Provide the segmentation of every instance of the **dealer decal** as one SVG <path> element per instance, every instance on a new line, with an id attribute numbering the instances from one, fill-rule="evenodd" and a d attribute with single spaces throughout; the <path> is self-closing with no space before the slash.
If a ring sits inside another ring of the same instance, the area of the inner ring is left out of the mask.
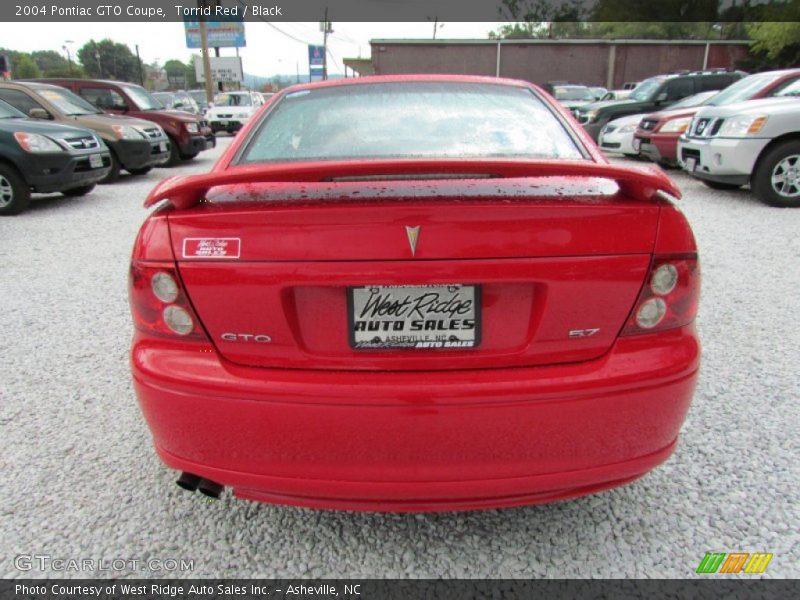
<path id="1" fill-rule="evenodd" d="M 185 238 L 183 241 L 183 258 L 240 258 L 240 238 Z"/>

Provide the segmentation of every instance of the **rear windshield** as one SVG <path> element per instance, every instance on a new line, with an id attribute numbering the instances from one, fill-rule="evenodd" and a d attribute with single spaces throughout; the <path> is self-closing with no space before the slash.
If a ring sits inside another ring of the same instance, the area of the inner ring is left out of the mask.
<path id="1" fill-rule="evenodd" d="M 253 103 L 251 97 L 248 93 L 224 93 L 216 96 L 213 103 L 217 106 L 249 106 Z"/>
<path id="2" fill-rule="evenodd" d="M 594 94 L 589 88 L 571 87 L 556 87 L 554 90 L 556 99 L 568 101 L 594 100 Z"/>
<path id="3" fill-rule="evenodd" d="M 489 157 L 582 159 L 581 152 L 564 127 L 547 106 L 529 89 L 505 85 L 449 82 L 399 82 L 349 85 L 300 91 L 288 94 L 267 115 L 247 146 L 242 162 L 288 161 L 367 158 L 485 158 Z"/>

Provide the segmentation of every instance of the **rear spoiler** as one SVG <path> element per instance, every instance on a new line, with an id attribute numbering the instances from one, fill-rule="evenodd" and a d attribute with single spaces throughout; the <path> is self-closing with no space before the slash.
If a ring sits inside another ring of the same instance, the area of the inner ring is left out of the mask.
<path id="1" fill-rule="evenodd" d="M 611 179 L 616 182 L 622 194 L 634 200 L 652 201 L 660 191 L 678 199 L 682 195 L 674 183 L 658 167 L 628 167 L 588 161 L 541 160 L 531 161 L 512 160 L 412 159 L 408 160 L 326 161 L 294 163 L 265 163 L 241 166 L 199 175 L 170 177 L 160 182 L 147 196 L 144 206 L 150 207 L 166 199 L 177 209 L 187 209 L 201 202 L 212 188 L 231 185 L 274 182 L 303 183 L 334 181 L 343 178 L 390 178 L 399 176 L 435 174 L 437 179 L 447 174 L 453 174 L 455 178 L 476 177 L 525 178 L 570 177 Z"/>

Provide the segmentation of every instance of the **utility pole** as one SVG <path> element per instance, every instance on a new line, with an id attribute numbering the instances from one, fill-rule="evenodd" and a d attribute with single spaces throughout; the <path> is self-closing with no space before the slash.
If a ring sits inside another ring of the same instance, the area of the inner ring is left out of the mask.
<path id="1" fill-rule="evenodd" d="M 96 45 L 95 47 L 95 57 L 97 62 L 99 74 L 99 78 L 102 78 L 102 67 L 101 62 L 100 53 Z"/>
<path id="2" fill-rule="evenodd" d="M 323 31 L 324 36 L 323 39 L 323 80 L 327 80 L 327 42 L 328 34 L 333 32 L 332 31 L 331 25 L 328 20 L 328 10 L 327 5 L 324 12 Z"/>
<path id="3" fill-rule="evenodd" d="M 435 41 L 436 37 L 438 24 L 438 15 L 437 15 L 434 20 L 433 33 L 433 38 Z"/>
<path id="4" fill-rule="evenodd" d="M 62 47 L 65 52 L 66 52 L 68 60 L 69 72 L 69 76 L 72 77 L 73 75 L 73 66 L 71 57 L 71 53 L 68 44 L 75 43 L 71 40 L 65 40 L 64 44 Z"/>
<path id="5" fill-rule="evenodd" d="M 139 47 L 137 43 L 135 46 L 137 61 L 138 72 L 140 81 L 140 85 L 144 87 L 144 80 L 142 64 L 139 52 Z M 70 64 L 70 71 L 71 69 L 71 62 Z"/>
<path id="6" fill-rule="evenodd" d="M 201 43 L 201 51 L 203 63 L 203 68 L 205 85 L 206 97 L 209 104 L 213 102 L 214 95 L 213 90 L 213 83 L 211 77 L 211 71 L 209 54 L 208 41 L 207 26 L 205 21 L 205 17 L 201 15 L 199 18 L 199 24 Z"/>

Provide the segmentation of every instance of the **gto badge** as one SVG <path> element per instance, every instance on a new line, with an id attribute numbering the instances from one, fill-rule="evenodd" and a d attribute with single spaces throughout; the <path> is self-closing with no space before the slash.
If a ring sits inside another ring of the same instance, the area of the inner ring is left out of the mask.
<path id="1" fill-rule="evenodd" d="M 416 226 L 412 227 L 410 225 L 405 227 L 410 247 L 412 252 L 412 256 L 415 256 L 416 249 L 420 230 L 420 226 Z"/>
<path id="2" fill-rule="evenodd" d="M 230 333 L 221 333 L 221 339 L 228 342 L 248 342 L 267 343 L 271 343 L 272 339 L 269 335 L 264 334 Z"/>

